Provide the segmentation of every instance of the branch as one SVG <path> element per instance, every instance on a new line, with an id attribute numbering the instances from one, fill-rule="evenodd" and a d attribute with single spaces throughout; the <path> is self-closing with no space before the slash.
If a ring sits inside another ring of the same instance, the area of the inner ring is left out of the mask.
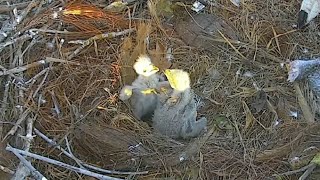
<path id="1" fill-rule="evenodd" d="M 62 162 L 52 159 L 41 156 L 40 155 L 28 152 L 18 149 L 14 148 L 9 145 L 6 148 L 7 151 L 10 151 L 15 154 L 18 153 L 22 155 L 28 156 L 33 158 L 39 160 L 52 164 L 68 169 L 75 172 L 83 174 L 89 176 L 94 177 L 98 179 L 107 180 L 122 180 L 118 178 L 115 178 L 103 175 L 86 170 L 76 167 L 72 166 Z"/>
<path id="2" fill-rule="evenodd" d="M 11 129 L 6 135 L 3 139 L 2 141 L 3 141 L 10 135 L 14 135 L 17 130 L 19 126 L 26 118 L 31 111 L 32 110 L 28 109 L 24 111 L 20 116 L 20 117 L 15 124 Z"/>
<path id="3" fill-rule="evenodd" d="M 94 36 L 86 40 L 79 40 L 75 42 L 82 44 L 79 48 L 76 49 L 73 53 L 69 55 L 67 59 L 70 60 L 80 53 L 81 49 L 82 50 L 93 42 L 93 41 L 98 40 L 104 39 L 107 38 L 113 38 L 119 36 L 121 36 L 132 32 L 136 29 L 130 28 L 132 29 L 127 29 L 123 31 L 119 32 L 113 32 L 101 34 Z"/>
<path id="4" fill-rule="evenodd" d="M 30 162 L 26 160 L 23 156 L 16 151 L 10 151 L 14 154 L 19 158 L 20 162 L 21 162 L 30 170 L 31 174 L 39 180 L 47 180 L 47 178 L 46 178 L 38 171 L 34 168 Z"/>
<path id="5" fill-rule="evenodd" d="M 81 65 L 78 63 L 72 62 L 60 59 L 48 57 L 47 56 L 45 60 L 41 60 L 33 63 L 22 66 L 16 67 L 8 70 L 4 68 L 2 72 L 0 72 L 0 76 L 2 76 L 10 74 L 19 73 L 27 70 L 34 67 L 48 63 L 52 62 L 65 63 L 69 63 L 77 65 Z"/>

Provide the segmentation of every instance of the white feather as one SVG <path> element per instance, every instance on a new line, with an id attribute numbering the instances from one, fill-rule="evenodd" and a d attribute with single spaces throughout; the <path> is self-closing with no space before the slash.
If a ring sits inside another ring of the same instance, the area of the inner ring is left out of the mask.
<path id="1" fill-rule="evenodd" d="M 302 10 L 306 12 L 307 14 L 308 12 L 308 16 L 306 22 L 307 23 L 308 23 L 317 16 L 319 15 L 320 11 L 320 0 L 303 0 L 301 6 L 300 11 L 302 11 Z"/>

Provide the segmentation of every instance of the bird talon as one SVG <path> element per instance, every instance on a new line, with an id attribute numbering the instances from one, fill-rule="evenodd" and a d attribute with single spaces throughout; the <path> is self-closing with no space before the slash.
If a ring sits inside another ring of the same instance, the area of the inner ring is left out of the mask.
<path id="1" fill-rule="evenodd" d="M 146 95 L 149 94 L 153 94 L 151 93 L 158 94 L 156 90 L 151 88 L 143 90 L 142 89 L 141 93 Z"/>
<path id="2" fill-rule="evenodd" d="M 178 100 L 179 102 L 179 97 L 178 97 L 172 96 L 174 97 L 170 97 L 168 100 L 169 103 L 172 104 L 177 104 Z"/>

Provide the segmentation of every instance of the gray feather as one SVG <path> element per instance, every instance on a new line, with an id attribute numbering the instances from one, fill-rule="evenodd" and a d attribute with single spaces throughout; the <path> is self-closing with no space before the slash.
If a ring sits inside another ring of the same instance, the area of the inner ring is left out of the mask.
<path id="1" fill-rule="evenodd" d="M 198 136 L 202 131 L 206 129 L 206 123 L 207 125 L 206 119 L 201 118 L 201 123 L 196 121 L 197 111 L 197 105 L 195 100 L 193 91 L 191 89 L 187 89 L 187 90 L 179 94 L 179 99 L 177 103 L 173 103 L 171 97 L 161 94 L 159 96 L 160 99 L 154 112 L 153 123 L 153 127 L 156 132 L 173 138 L 182 138 L 186 139 Z"/>

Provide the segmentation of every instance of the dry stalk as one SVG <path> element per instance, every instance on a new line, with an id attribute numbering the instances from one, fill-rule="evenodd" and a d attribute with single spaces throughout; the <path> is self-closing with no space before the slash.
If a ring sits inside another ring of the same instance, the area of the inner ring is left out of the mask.
<path id="1" fill-rule="evenodd" d="M 34 29 L 29 29 L 29 32 L 36 33 L 42 32 L 45 33 L 60 34 L 75 34 L 79 32 L 71 32 L 66 30 L 62 31 L 56 30 L 44 29 L 40 29 L 32 28 Z"/>

